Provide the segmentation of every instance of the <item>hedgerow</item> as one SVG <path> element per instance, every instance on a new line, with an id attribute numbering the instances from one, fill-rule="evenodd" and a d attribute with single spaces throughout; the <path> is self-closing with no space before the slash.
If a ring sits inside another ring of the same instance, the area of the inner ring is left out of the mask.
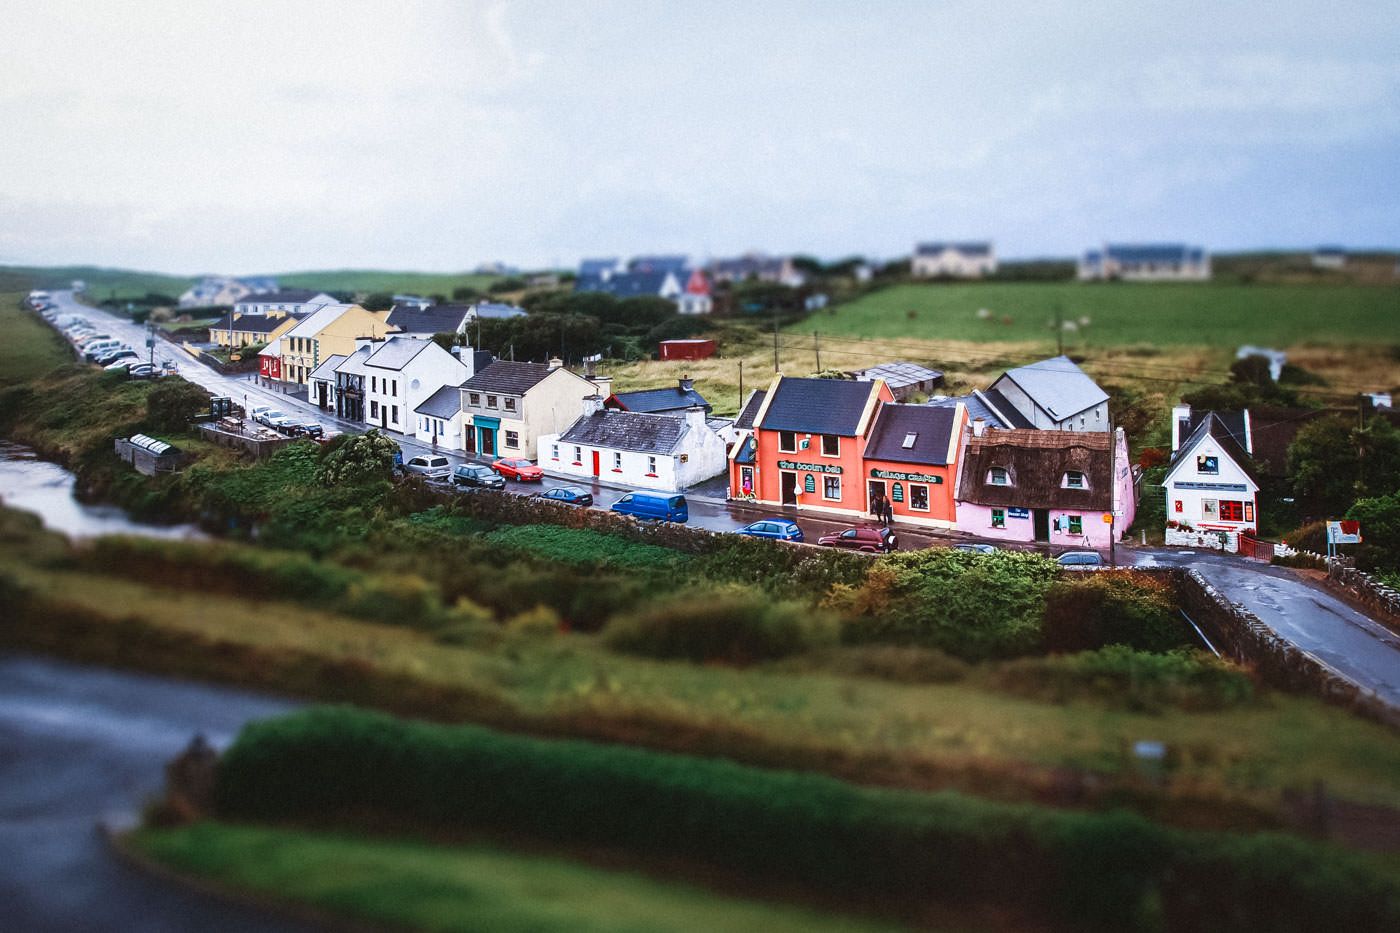
<path id="1" fill-rule="evenodd" d="M 1181 649 L 1162 654 L 1116 645 L 1093 651 L 1047 658 L 1021 659 L 1004 663 L 995 669 L 991 680 L 1001 691 L 1057 703 L 1077 699 L 1091 699 L 1139 712 L 1162 712 L 1167 709 L 1216 710 L 1247 702 L 1253 695 L 1253 683 L 1245 672 L 1207 653 Z"/>

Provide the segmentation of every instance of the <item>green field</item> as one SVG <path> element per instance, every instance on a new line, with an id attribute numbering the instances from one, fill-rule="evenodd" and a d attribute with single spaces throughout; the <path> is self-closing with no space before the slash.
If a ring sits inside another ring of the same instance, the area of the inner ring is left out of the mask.
<path id="1" fill-rule="evenodd" d="M 932 340 L 1053 342 L 1056 311 L 1078 328 L 1065 333 L 1065 347 L 1074 349 L 1133 344 L 1235 346 L 1248 343 L 1288 347 L 1308 342 L 1336 344 L 1381 342 L 1400 345 L 1400 287 L 1341 285 L 1236 285 L 1201 283 L 1069 283 L 905 284 L 881 290 L 825 313 L 817 314 L 792 328 L 796 332 L 868 338 L 914 338 Z"/>
<path id="2" fill-rule="evenodd" d="M 407 293 L 425 296 L 437 294 L 451 299 L 453 290 L 467 286 L 483 292 L 500 276 L 463 273 L 431 273 L 373 270 L 326 270 L 274 274 L 281 286 L 291 288 L 309 288 L 333 291 L 376 293 Z"/>
<path id="3" fill-rule="evenodd" d="M 175 830 L 141 830 L 131 844 L 139 852 L 175 870 L 242 891 L 294 901 L 368 923 L 438 931 L 671 931 L 714 930 L 783 933 L 893 929 L 880 923 L 799 907 L 731 898 L 685 884 L 665 882 L 630 872 L 604 870 L 554 857 L 515 854 L 482 844 L 450 847 L 420 842 L 205 823 Z"/>
<path id="4" fill-rule="evenodd" d="M 0 292 L 0 332 L 6 336 L 0 342 L 0 385 L 26 381 L 65 363 L 73 361 L 73 357 L 59 336 L 36 315 L 18 308 L 23 292 Z"/>

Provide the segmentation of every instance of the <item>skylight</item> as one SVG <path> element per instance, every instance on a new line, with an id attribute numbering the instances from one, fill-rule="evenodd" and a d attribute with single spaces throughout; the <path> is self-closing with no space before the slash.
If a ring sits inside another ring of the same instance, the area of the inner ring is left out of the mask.
<path id="1" fill-rule="evenodd" d="M 910 432 L 905 435 L 902 444 L 902 449 L 909 449 L 913 448 L 916 442 L 917 436 L 917 432 Z"/>

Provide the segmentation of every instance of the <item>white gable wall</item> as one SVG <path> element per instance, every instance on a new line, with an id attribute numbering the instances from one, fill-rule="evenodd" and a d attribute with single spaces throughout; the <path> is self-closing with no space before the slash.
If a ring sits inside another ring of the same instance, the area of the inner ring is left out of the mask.
<path id="1" fill-rule="evenodd" d="M 1190 525 L 1193 529 L 1235 531 L 1258 528 L 1257 485 L 1241 467 L 1227 454 L 1215 438 L 1207 435 L 1194 447 L 1183 451 L 1165 480 L 1167 520 Z M 1242 511 L 1239 521 L 1222 518 L 1221 502 L 1242 502 Z M 1198 470 L 1198 458 L 1215 457 L 1219 473 L 1211 474 Z"/>

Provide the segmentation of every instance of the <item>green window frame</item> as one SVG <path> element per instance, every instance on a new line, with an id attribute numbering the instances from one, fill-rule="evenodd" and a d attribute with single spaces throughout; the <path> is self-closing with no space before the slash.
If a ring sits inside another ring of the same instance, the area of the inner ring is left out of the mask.
<path id="1" fill-rule="evenodd" d="M 1082 535 L 1083 531 L 1082 516 L 1078 515 L 1070 515 L 1068 518 L 1068 525 L 1069 533 L 1073 535 Z"/>
<path id="2" fill-rule="evenodd" d="M 999 509 L 995 508 L 991 510 L 991 527 L 1005 529 L 1006 514 L 1004 509 Z"/>

